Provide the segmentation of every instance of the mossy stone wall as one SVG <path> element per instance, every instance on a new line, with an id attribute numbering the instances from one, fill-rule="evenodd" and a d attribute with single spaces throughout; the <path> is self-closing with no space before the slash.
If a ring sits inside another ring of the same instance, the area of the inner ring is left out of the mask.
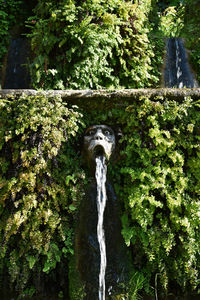
<path id="1" fill-rule="evenodd" d="M 163 89 L 159 90 L 149 90 L 99 91 L 67 91 L 57 92 L 15 91 L 1 91 L 0 110 L 0 242 L 1 249 L 0 260 L 1 283 L 5 279 L 19 295 L 43 295 L 45 290 L 68 299 L 68 265 L 73 255 L 74 229 L 77 219 L 80 203 L 90 178 L 82 160 L 81 151 L 82 136 L 86 127 L 92 124 L 105 124 L 122 130 L 123 136 L 118 144 L 119 157 L 117 163 L 109 165 L 109 174 L 118 197 L 121 209 L 122 231 L 123 237 L 132 257 L 133 272 L 130 276 L 130 285 L 125 287 L 120 299 L 130 299 L 137 291 L 142 295 L 157 292 L 161 294 L 173 293 L 175 297 L 180 294 L 198 290 L 200 265 L 199 248 L 200 237 L 199 232 L 200 217 L 199 213 L 200 161 L 199 147 L 200 133 L 200 96 L 199 89 L 191 90 L 186 89 L 178 90 Z"/>

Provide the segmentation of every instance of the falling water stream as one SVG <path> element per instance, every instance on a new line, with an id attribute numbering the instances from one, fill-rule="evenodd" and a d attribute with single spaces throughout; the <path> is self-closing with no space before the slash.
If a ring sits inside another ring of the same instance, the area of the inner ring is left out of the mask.
<path id="1" fill-rule="evenodd" d="M 181 63 L 180 65 L 181 60 L 180 55 L 180 48 L 178 40 L 176 38 L 175 42 L 176 54 L 176 71 L 177 83 L 177 87 L 179 88 L 183 88 L 183 81 L 179 80 L 181 77 L 183 73 L 181 69 Z"/>
<path id="2" fill-rule="evenodd" d="M 103 156 L 97 156 L 96 159 L 96 171 L 97 193 L 97 207 L 98 215 L 97 232 L 97 236 L 99 244 L 100 254 L 100 262 L 99 283 L 99 300 L 105 300 L 105 282 L 106 262 L 107 264 L 106 257 L 106 252 L 105 237 L 103 225 L 104 215 L 104 211 L 105 209 L 107 196 L 106 195 L 106 179 L 107 167 L 105 163 L 105 157 Z"/>
<path id="3" fill-rule="evenodd" d="M 8 54 L 8 58 L 5 77 L 5 81 L 3 85 L 4 90 L 5 89 L 25 89 L 29 88 L 30 78 L 26 65 L 28 61 L 29 53 L 29 45 L 27 39 L 22 37 L 20 37 L 11 40 Z"/>
<path id="4" fill-rule="evenodd" d="M 198 84 L 192 71 L 188 61 L 188 56 L 185 48 L 184 45 L 183 39 L 179 38 L 171 38 L 167 40 L 166 49 L 166 63 L 164 75 L 164 83 L 165 87 L 174 88 L 185 88 L 183 87 L 189 88 L 193 88 L 198 87 Z"/>

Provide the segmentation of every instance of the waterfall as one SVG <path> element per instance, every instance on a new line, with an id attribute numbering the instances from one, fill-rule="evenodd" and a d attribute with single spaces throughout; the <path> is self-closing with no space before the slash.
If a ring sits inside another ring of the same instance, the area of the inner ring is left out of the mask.
<path id="1" fill-rule="evenodd" d="M 185 47 L 184 46 L 183 40 L 180 38 L 172 38 L 167 40 L 166 49 L 166 64 L 164 74 L 164 83 L 165 87 L 173 88 L 177 87 L 178 88 L 193 88 L 198 87 L 198 86 L 197 82 L 188 62 L 188 59 Z"/>
<path id="2" fill-rule="evenodd" d="M 99 244 L 100 254 L 100 262 L 99 283 L 99 300 L 105 300 L 105 282 L 106 262 L 107 264 L 106 257 L 106 252 L 105 237 L 103 225 L 104 215 L 104 211 L 105 209 L 107 196 L 106 195 L 106 177 L 107 167 L 105 163 L 105 157 L 103 156 L 97 156 L 96 159 L 96 173 L 95 173 L 97 185 L 97 207 L 98 215 L 97 232 L 97 236 Z"/>
<path id="3" fill-rule="evenodd" d="M 30 78 L 29 73 L 26 66 L 28 60 L 29 52 L 29 45 L 27 39 L 22 37 L 18 37 L 20 38 L 13 39 L 11 40 L 8 55 L 7 64 L 6 69 L 5 80 L 3 84 L 3 89 L 24 89 L 29 88 Z"/>
<path id="4" fill-rule="evenodd" d="M 181 77 L 183 74 L 181 67 L 182 60 L 181 57 L 181 52 L 180 45 L 178 39 L 175 39 L 176 56 L 176 70 L 177 86 L 179 88 L 183 88 L 184 86 L 183 87 L 183 82 L 181 78 Z"/>

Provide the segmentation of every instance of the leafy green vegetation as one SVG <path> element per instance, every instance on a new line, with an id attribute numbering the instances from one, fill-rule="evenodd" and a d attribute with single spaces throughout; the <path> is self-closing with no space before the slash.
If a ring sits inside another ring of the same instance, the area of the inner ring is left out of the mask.
<path id="1" fill-rule="evenodd" d="M 199 19 L 200 8 L 199 1 L 195 0 L 191 1 L 192 0 L 187 0 L 186 5 L 186 7 L 184 19 L 184 28 L 183 32 L 184 36 L 186 39 L 186 45 L 189 50 L 190 57 L 192 65 L 197 74 L 198 78 L 197 76 L 198 81 L 200 81 L 200 74 L 199 70 L 200 60 L 200 46 L 199 42 L 200 38 Z"/>
<path id="2" fill-rule="evenodd" d="M 40 1 L 10 1 L 2 1 L 0 14 L 2 15 L 1 22 L 1 61 L 7 50 L 11 31 L 21 28 L 30 40 L 32 48 L 32 54 L 29 65 L 31 74 L 32 86 L 37 89 L 74 89 L 127 88 L 158 87 L 161 76 L 161 66 L 163 62 L 164 38 L 169 37 L 180 36 L 183 26 L 185 4 L 190 2 L 177 0 L 171 1 L 143 0 L 130 1 L 118 0 L 100 1 L 92 0 L 82 1 L 72 0 L 67 3 L 63 0 L 59 1 L 44 0 Z M 28 18 L 26 32 L 24 28 L 26 18 Z"/>
<path id="3" fill-rule="evenodd" d="M 165 38 L 166 37 L 170 38 L 175 37 L 180 37 L 184 26 L 184 21 L 185 5 L 182 4 L 184 3 L 179 3 L 179 5 L 175 2 L 176 3 L 172 2 L 168 7 L 164 9 L 160 15 L 160 28 Z"/>
<path id="4" fill-rule="evenodd" d="M 5 0 L 0 0 L 0 64 L 1 62 L 3 57 L 7 52 L 7 48 L 9 43 L 10 36 L 10 32 L 9 32 L 12 28 L 16 21 L 16 17 L 19 13 L 20 9 L 21 9 L 22 1 L 15 1 L 11 0 L 3 1 Z M 1 68 L 1 63 L 0 65 Z"/>
<path id="5" fill-rule="evenodd" d="M 123 234 L 127 245 L 131 247 L 134 254 L 139 256 L 135 262 L 145 272 L 158 275 L 159 286 L 172 291 L 174 286 L 181 291 L 197 288 L 199 281 L 199 253 L 197 240 L 199 236 L 199 198 L 197 169 L 199 153 L 199 102 L 193 103 L 191 99 L 185 99 L 181 104 L 165 99 L 157 99 L 156 102 L 143 98 L 138 106 L 134 105 L 127 107 L 124 121 L 128 125 L 124 132 L 123 142 L 127 145 L 122 153 L 126 155 L 125 166 L 120 169 L 125 176 L 125 180 L 121 194 L 125 202 L 125 211 L 122 218 L 123 228 Z"/>
<path id="6" fill-rule="evenodd" d="M 2 0 L 0 11 L 0 35 L 1 39 L 0 46 L 0 63 L 8 50 L 9 39 L 17 30 L 27 34 L 32 46 L 32 53 L 29 66 L 31 74 L 32 86 L 37 89 L 74 89 L 127 88 L 158 87 L 161 76 L 161 66 L 163 62 L 164 38 L 169 37 L 186 36 L 187 46 L 191 51 L 191 60 L 198 73 L 199 55 L 199 40 L 198 18 L 199 6 L 198 1 L 184 0 L 156 1 L 158 0 L 138 1 L 113 0 L 105 1 L 88 0 L 84 1 L 72 0 L 67 3 L 63 0 L 59 1 L 45 0 L 24 1 Z M 24 28 L 27 17 L 26 30 Z"/>
<path id="7" fill-rule="evenodd" d="M 151 101 L 146 97 L 142 97 L 138 100 L 124 108 L 109 110 L 107 118 L 103 116 L 102 120 L 97 116 L 99 122 L 109 123 L 114 126 L 121 126 L 124 136 L 120 142 L 122 146 L 121 159 L 118 166 L 114 166 L 111 175 L 115 183 L 115 190 L 122 201 L 123 211 L 122 221 L 124 238 L 127 245 L 131 249 L 134 267 L 144 276 L 145 280 L 149 281 L 149 285 L 144 284 L 146 293 L 152 292 L 152 286 L 155 290 L 155 281 L 158 288 L 158 293 L 171 293 L 175 296 L 194 290 L 198 291 L 199 279 L 199 180 L 198 174 L 199 158 L 199 120 L 200 116 L 199 101 L 195 102 L 191 99 L 186 99 L 181 103 L 162 98 Z"/>
<path id="8" fill-rule="evenodd" d="M 175 296 L 192 291 L 198 292 L 200 279 L 200 258 L 199 254 L 200 232 L 199 196 L 200 184 L 199 126 L 200 120 L 200 102 L 187 98 L 179 102 L 160 97 L 152 100 L 144 96 L 131 103 L 119 102 L 114 98 L 101 102 L 88 100 L 76 107 L 64 102 L 60 97 L 30 96 L 25 95 L 19 98 L 0 99 L 0 273 L 1 277 L 0 284 L 4 284 L 3 277 L 20 297 L 40 294 L 48 286 L 54 286 L 53 292 L 61 298 L 68 294 L 67 276 L 70 280 L 73 258 L 74 229 L 80 202 L 84 194 L 84 188 L 89 176 L 82 163 L 81 152 L 81 136 L 85 127 L 91 124 L 106 124 L 114 128 L 121 127 L 123 135 L 119 145 L 120 154 L 119 161 L 109 167 L 109 175 L 112 180 L 121 205 L 122 233 L 126 244 L 130 251 L 133 267 L 129 286 L 125 287 L 124 294 L 115 296 L 119 299 L 136 299 L 141 295 L 148 294 L 165 295 L 170 293 Z M 156 87 L 159 82 L 164 43 L 162 37 L 173 37 L 185 35 L 193 64 L 199 73 L 200 55 L 199 40 L 200 36 L 199 19 L 200 6 L 198 0 L 176 1 L 130 1 L 114 0 L 58 1 L 42 0 L 37 2 L 33 16 L 27 21 L 34 59 L 31 65 L 32 84 L 35 88 L 48 89 L 83 89 Z M 0 1 L 0 61 L 6 52 L 11 29 L 16 22 L 16 17 L 22 6 L 22 1 Z M 71 293 L 80 298 L 84 293 L 82 286 L 73 287 L 78 283 L 70 282 Z"/>
<path id="9" fill-rule="evenodd" d="M 32 7 L 34 6 L 35 0 L 16 0 L 18 1 L 12 0 L 0 0 L 0 88 L 4 87 L 6 73 L 6 69 L 8 60 L 8 53 L 10 48 L 11 40 L 16 39 L 22 36 L 24 38 L 26 30 L 25 25 L 25 21 L 30 14 L 32 14 Z"/>
<path id="10" fill-rule="evenodd" d="M 31 29 L 29 36 L 31 39 L 32 49 L 35 55 L 35 58 L 31 66 L 32 83 L 35 88 L 52 89 L 84 89 L 88 88 L 92 89 L 107 88 L 134 88 L 156 86 L 160 77 L 158 65 L 161 60 L 161 49 L 158 45 L 156 37 L 151 35 L 152 31 L 156 29 L 155 24 L 148 19 L 150 15 L 156 14 L 156 10 L 155 1 L 126 1 L 118 0 L 98 1 L 94 0 L 80 1 L 72 0 L 67 2 L 63 1 L 56 2 L 41 0 L 34 10 L 35 16 L 29 18 L 29 25 Z"/>
<path id="11" fill-rule="evenodd" d="M 128 297 L 139 290 L 143 293 L 152 293 L 153 289 L 158 292 L 180 294 L 185 291 L 198 290 L 200 265 L 199 250 L 199 189 L 200 183 L 199 164 L 199 144 L 200 102 L 187 98 L 180 102 L 159 98 L 151 100 L 143 96 L 132 104 L 124 103 L 122 107 L 117 100 L 105 101 L 100 105 L 98 100 L 93 102 L 87 101 L 78 108 L 65 103 L 59 98 L 46 98 L 42 96 L 24 96 L 17 99 L 1 99 L 0 105 L 1 143 L 0 159 L 1 213 L 0 229 L 1 249 L 0 265 L 2 275 L 7 269 L 12 286 L 22 295 L 40 292 L 36 278 L 46 283 L 53 282 L 59 294 L 69 287 L 57 279 L 67 271 L 68 261 L 73 253 L 73 240 L 75 220 L 80 201 L 84 194 L 84 186 L 89 179 L 86 171 L 81 162 L 80 136 L 84 127 L 94 123 L 120 127 L 124 133 L 119 145 L 121 159 L 113 165 L 109 165 L 109 173 L 121 204 L 123 231 L 125 241 L 130 250 L 134 271 L 132 275 L 137 277 L 136 285 L 131 284 Z"/>
<path id="12" fill-rule="evenodd" d="M 37 285 L 37 277 L 40 273 L 48 274 L 51 279 L 51 271 L 57 268 L 61 261 L 67 265 L 66 261 L 73 253 L 72 239 L 73 233 L 72 219 L 79 202 L 79 198 L 77 194 L 78 182 L 83 180 L 84 174 L 79 168 L 79 161 L 77 161 L 75 153 L 71 153 L 70 147 L 65 147 L 70 143 L 70 139 L 75 136 L 81 121 L 81 115 L 72 108 L 68 108 L 59 98 L 51 98 L 47 99 L 43 96 L 29 97 L 24 96 L 16 100 L 0 100 L 0 122 L 1 126 L 0 135 L 0 185 L 1 189 L 0 230 L 1 252 L 0 256 L 1 274 L 9 273 L 10 281 L 17 291 L 25 295 L 35 292 L 33 284 Z M 33 272 L 36 277 L 31 277 Z M 31 286 L 30 281 L 33 281 Z"/>

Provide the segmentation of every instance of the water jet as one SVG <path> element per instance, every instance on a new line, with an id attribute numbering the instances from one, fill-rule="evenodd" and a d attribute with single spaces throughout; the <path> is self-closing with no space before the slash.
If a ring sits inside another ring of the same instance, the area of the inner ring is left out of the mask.
<path id="1" fill-rule="evenodd" d="M 83 149 L 83 156 L 91 173 L 92 177 L 91 182 L 87 190 L 86 196 L 80 210 L 80 219 L 78 228 L 76 248 L 78 259 L 78 267 L 82 280 L 85 284 L 86 299 L 90 300 L 94 299 L 105 300 L 106 295 L 108 297 L 115 293 L 121 277 L 123 277 L 126 268 L 124 264 L 123 240 L 121 234 L 121 227 L 118 209 L 117 199 L 114 191 L 110 183 L 107 178 L 107 164 L 113 157 L 116 147 L 116 138 L 114 130 L 108 126 L 104 125 L 93 125 L 87 129 L 84 136 Z"/>

